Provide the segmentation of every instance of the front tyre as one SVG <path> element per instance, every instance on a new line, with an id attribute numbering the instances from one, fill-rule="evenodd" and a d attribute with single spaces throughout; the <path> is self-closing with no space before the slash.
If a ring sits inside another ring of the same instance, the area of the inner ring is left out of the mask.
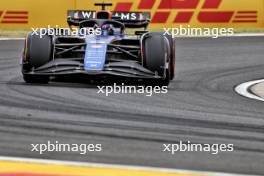
<path id="1" fill-rule="evenodd" d="M 43 75 L 35 75 L 31 73 L 33 70 L 44 65 L 50 61 L 52 57 L 53 46 L 52 43 L 52 37 L 47 35 L 41 37 L 38 35 L 34 35 L 36 34 L 29 33 L 26 38 L 24 49 L 22 65 L 22 72 L 24 80 L 27 83 L 48 83 L 49 81 L 49 76 Z"/>
<path id="2" fill-rule="evenodd" d="M 159 79 L 154 79 L 149 81 L 151 81 L 151 85 L 164 86 L 168 86 L 170 82 L 171 78 L 170 73 L 171 75 L 170 58 L 170 48 L 169 41 L 166 37 L 159 33 L 147 33 L 142 40 L 143 42 L 143 66 L 153 72 L 159 74 L 157 75 L 163 78 Z"/>

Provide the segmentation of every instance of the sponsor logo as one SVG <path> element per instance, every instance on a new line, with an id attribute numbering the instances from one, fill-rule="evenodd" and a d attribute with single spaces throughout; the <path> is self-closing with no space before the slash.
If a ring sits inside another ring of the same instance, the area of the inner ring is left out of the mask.
<path id="1" fill-rule="evenodd" d="M 0 11 L 0 23 L 5 24 L 28 24 L 28 21 L 29 15 L 28 11 L 15 11 L 9 10 L 7 11 Z"/>
<path id="2" fill-rule="evenodd" d="M 127 12 L 131 11 L 132 7 L 136 6 L 139 11 L 149 11 L 155 10 L 155 13 L 153 14 L 152 23 L 180 23 L 178 24 L 185 23 L 190 23 L 192 19 L 196 19 L 199 23 L 257 23 L 258 12 L 254 10 L 237 11 L 233 10 L 221 10 L 219 9 L 224 0 L 140 0 L 139 3 L 134 5 L 135 2 L 119 2 L 115 4 L 114 11 L 118 11 Z M 173 21 L 168 21 L 172 15 L 174 14 Z M 176 17 L 172 10 L 177 10 Z M 199 13 L 195 13 L 197 9 L 199 9 Z"/>
<path id="3" fill-rule="evenodd" d="M 230 23 L 237 24 L 241 24 L 245 23 L 250 24 L 258 23 L 258 18 L 259 12 L 255 9 L 239 9 L 239 10 L 235 7 L 231 10 L 223 10 L 221 7 L 224 2 L 229 0 L 139 0 L 137 1 L 129 0 L 125 2 L 124 1 L 115 3 L 113 11 L 117 12 L 112 15 L 125 20 L 131 20 L 146 19 L 146 14 L 148 13 L 152 13 L 151 24 L 164 24 L 168 23 L 181 24 L 188 24 L 194 21 L 196 21 L 201 24 L 218 24 L 220 23 L 225 24 Z M 0 10 L 0 24 L 29 24 L 29 12 L 26 10 Z M 97 12 L 93 11 L 75 11 L 71 16 L 78 19 L 81 18 L 88 19 L 95 18 Z M 135 13 L 132 11 L 142 11 L 147 13 Z"/>
<path id="4" fill-rule="evenodd" d="M 113 12 L 113 18 L 119 19 L 122 20 L 139 20 L 150 19 L 150 13 L 131 12 L 124 12 L 116 11 L 118 12 Z M 95 19 L 96 17 L 96 12 L 94 11 L 75 11 L 69 10 L 68 12 L 68 16 L 71 17 L 73 17 L 75 19 Z"/>

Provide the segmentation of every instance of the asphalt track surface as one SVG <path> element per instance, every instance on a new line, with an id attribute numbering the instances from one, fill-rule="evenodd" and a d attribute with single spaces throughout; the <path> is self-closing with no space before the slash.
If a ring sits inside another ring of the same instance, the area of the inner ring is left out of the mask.
<path id="1" fill-rule="evenodd" d="M 193 38 L 177 39 L 176 55 L 177 59 L 177 78 L 171 83 L 168 94 L 154 95 L 150 97 L 132 94 L 112 95 L 107 97 L 103 94 L 97 94 L 98 90 L 95 85 L 79 83 L 60 83 L 52 82 L 48 85 L 28 85 L 23 82 L 20 70 L 19 61 L 24 41 L 0 41 L 0 155 L 9 156 L 90 162 L 147 166 L 197 170 L 228 172 L 264 175 L 264 103 L 238 96 L 233 90 L 234 86 L 240 83 L 254 79 L 261 79 L 264 75 L 264 37 L 242 37 L 240 38 L 225 38 L 217 39 Z M 30 143 L 47 143 L 48 140 L 53 141 L 57 140 L 61 143 L 102 143 L 104 151 L 85 155 L 81 155 L 77 153 L 46 153 L 42 155 L 31 151 Z M 194 143 L 233 143 L 236 151 L 227 153 L 222 152 L 217 155 L 213 155 L 205 152 L 179 152 L 173 155 L 162 151 L 162 143 L 177 143 L 181 140 L 185 141 L 189 140 Z"/>

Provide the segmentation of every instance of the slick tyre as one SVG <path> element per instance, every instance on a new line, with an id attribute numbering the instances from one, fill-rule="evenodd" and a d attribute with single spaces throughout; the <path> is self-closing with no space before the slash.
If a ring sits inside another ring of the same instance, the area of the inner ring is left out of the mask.
<path id="1" fill-rule="evenodd" d="M 169 43 L 168 39 L 164 36 L 158 33 L 150 33 L 146 35 L 145 35 L 143 40 L 144 46 L 143 66 L 148 69 L 158 74 L 158 75 L 163 78 L 159 79 L 155 80 L 155 79 L 148 81 L 151 81 L 151 85 L 162 86 L 167 86 L 169 83 L 171 78 L 170 75 L 171 73 L 169 64 L 170 62 L 170 50 Z"/>
<path id="2" fill-rule="evenodd" d="M 29 74 L 32 70 L 42 66 L 47 63 L 51 60 L 53 47 L 52 46 L 52 37 L 47 35 L 44 36 L 43 35 L 41 39 L 40 36 L 30 33 L 27 37 L 26 39 L 24 51 L 24 56 L 22 70 L 24 81 L 28 83 L 48 83 L 49 81 L 49 76 L 43 75 L 39 75 Z"/>

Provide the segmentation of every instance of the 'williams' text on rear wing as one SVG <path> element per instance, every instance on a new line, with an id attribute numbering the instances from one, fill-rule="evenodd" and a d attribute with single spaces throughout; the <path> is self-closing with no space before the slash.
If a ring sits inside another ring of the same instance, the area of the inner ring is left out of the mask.
<path id="1" fill-rule="evenodd" d="M 150 13 L 144 12 L 112 12 L 112 19 L 120 22 L 124 23 L 125 26 L 129 28 L 137 28 L 144 27 L 146 28 L 150 21 L 151 16 Z M 68 24 L 70 21 L 72 25 L 74 21 L 77 25 L 77 23 L 83 21 L 83 20 L 96 19 L 96 11 L 93 11 L 69 10 L 67 15 L 68 17 Z"/>

